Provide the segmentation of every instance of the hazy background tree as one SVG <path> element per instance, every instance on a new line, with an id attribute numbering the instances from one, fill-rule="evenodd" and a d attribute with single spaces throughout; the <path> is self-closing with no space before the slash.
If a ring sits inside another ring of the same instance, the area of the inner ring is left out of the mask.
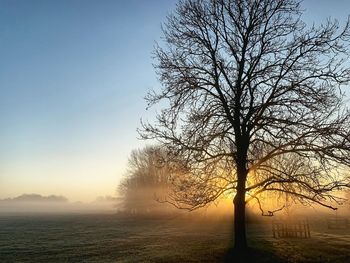
<path id="1" fill-rule="evenodd" d="M 161 91 L 151 91 L 147 97 L 150 106 L 162 101 L 163 108 L 154 124 L 143 123 L 142 136 L 146 139 L 156 139 L 171 152 L 185 160 L 188 172 L 183 184 L 169 201 L 180 206 L 185 205 L 193 209 L 213 201 L 223 194 L 230 192 L 234 194 L 234 231 L 236 248 L 246 248 L 245 209 L 247 200 L 259 198 L 259 193 L 286 193 L 305 203 L 315 202 L 323 206 L 332 207 L 332 201 L 338 200 L 331 191 L 349 186 L 349 180 L 342 172 L 350 163 L 350 114 L 344 103 L 344 88 L 350 78 L 347 62 L 349 51 L 349 21 L 342 28 L 337 21 L 329 19 L 323 25 L 308 27 L 301 19 L 300 1 L 287 0 L 185 0 L 178 3 L 176 11 L 169 16 L 164 28 L 164 43 L 155 50 L 156 70 L 163 87 Z M 286 161 L 292 161 L 291 165 L 285 167 Z"/>
<path id="2" fill-rule="evenodd" d="M 128 169 L 124 177 L 119 186 L 119 193 L 122 197 L 122 202 L 123 210 L 127 212 L 136 214 L 159 213 L 164 212 L 170 207 L 162 203 L 161 200 L 164 200 L 169 190 L 171 177 L 171 171 L 169 163 L 165 162 L 166 154 L 160 147 L 154 146 L 149 146 L 138 150 L 133 150 L 129 158 Z"/>

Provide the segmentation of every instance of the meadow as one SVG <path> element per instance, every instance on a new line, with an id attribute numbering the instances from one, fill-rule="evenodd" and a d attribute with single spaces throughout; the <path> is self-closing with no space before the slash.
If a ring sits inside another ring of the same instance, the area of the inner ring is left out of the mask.
<path id="1" fill-rule="evenodd" d="M 0 215 L 0 263 L 11 262 L 340 262 L 350 262 L 350 230 L 328 230 L 323 219 L 310 223 L 311 229 L 311 238 L 307 239 L 280 238 L 276 239 L 272 237 L 270 225 L 254 222 L 248 223 L 248 233 L 251 249 L 245 255 L 237 255 L 232 249 L 232 226 L 230 218 L 216 219 L 204 217 L 195 218 L 184 215 L 153 218 L 151 216 L 139 218 L 117 214 L 89 215 L 76 214 L 58 215 Z"/>

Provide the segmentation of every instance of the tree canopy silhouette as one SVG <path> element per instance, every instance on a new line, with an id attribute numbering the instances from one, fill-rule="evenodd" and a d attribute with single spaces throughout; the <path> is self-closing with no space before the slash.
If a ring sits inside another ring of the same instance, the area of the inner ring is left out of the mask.
<path id="1" fill-rule="evenodd" d="M 249 200 L 258 200 L 261 193 L 286 193 L 304 203 L 315 203 L 331 208 L 340 200 L 332 191 L 349 186 L 349 177 L 344 174 L 350 163 L 350 114 L 346 106 L 344 89 L 350 79 L 348 59 L 350 38 L 349 20 L 342 27 L 338 21 L 329 19 L 319 26 L 307 26 L 301 19 L 302 12 L 299 1 L 289 0 L 184 0 L 179 2 L 175 12 L 169 16 L 163 28 L 165 42 L 155 48 L 156 70 L 163 87 L 160 91 L 151 91 L 146 98 L 150 106 L 164 100 L 164 105 L 154 124 L 142 122 L 141 136 L 146 139 L 156 139 L 176 156 L 180 156 L 187 161 L 188 174 L 168 201 L 192 209 L 203 206 L 228 192 L 233 193 L 235 248 L 246 248 L 245 206 Z"/>

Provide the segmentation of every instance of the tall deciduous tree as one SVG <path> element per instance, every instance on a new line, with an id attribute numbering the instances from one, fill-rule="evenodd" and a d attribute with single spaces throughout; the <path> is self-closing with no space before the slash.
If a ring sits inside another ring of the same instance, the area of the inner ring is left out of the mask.
<path id="1" fill-rule="evenodd" d="M 163 86 L 162 90 L 150 92 L 147 98 L 150 105 L 166 100 L 167 104 L 158 115 L 155 124 L 143 123 L 142 136 L 147 139 L 156 139 L 169 149 L 186 160 L 189 172 L 186 177 L 182 176 L 170 202 L 194 209 L 213 201 L 226 192 L 233 192 L 235 248 L 246 248 L 245 206 L 250 199 L 259 200 L 259 193 L 286 193 L 304 203 L 315 203 L 332 208 L 332 201 L 339 201 L 332 191 L 349 185 L 349 179 L 342 173 L 350 164 L 350 114 L 344 102 L 344 90 L 350 79 L 348 59 L 350 38 L 349 20 L 342 26 L 335 20 L 328 20 L 319 26 L 308 27 L 301 19 L 300 1 L 288 0 L 183 0 L 178 3 L 176 11 L 169 16 L 164 28 L 164 44 L 156 48 L 155 52 L 157 73 Z"/>

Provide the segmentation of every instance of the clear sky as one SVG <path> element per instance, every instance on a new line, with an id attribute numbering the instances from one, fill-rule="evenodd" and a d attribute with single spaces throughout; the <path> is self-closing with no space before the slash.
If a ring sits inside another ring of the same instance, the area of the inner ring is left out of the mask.
<path id="1" fill-rule="evenodd" d="M 146 118 L 152 114 L 146 112 L 143 98 L 149 89 L 159 87 L 152 65 L 151 54 L 155 41 L 160 39 L 161 33 L 160 26 L 166 16 L 175 6 L 175 0 L 19 0 L 0 0 L 0 89 L 1 93 L 0 110 L 0 198 L 11 197 L 24 193 L 55 194 L 63 195 L 73 201 L 92 201 L 99 195 L 113 195 L 126 167 L 128 156 L 132 149 L 142 147 L 146 143 L 139 140 L 136 130 L 141 117 Z M 303 4 L 306 9 L 305 19 L 318 22 L 329 15 L 342 21 L 350 11 L 350 0 L 308 0 Z"/>

